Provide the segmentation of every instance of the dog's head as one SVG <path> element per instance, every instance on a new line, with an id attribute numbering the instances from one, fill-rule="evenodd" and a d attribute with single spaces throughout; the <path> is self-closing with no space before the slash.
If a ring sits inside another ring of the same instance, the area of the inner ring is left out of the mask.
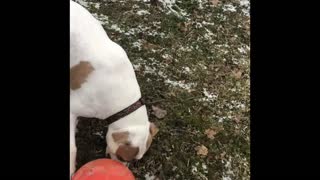
<path id="1" fill-rule="evenodd" d="M 149 148 L 152 142 L 153 137 L 156 135 L 159 130 L 154 123 L 148 123 L 148 125 L 138 125 L 116 130 L 109 129 L 107 135 L 107 143 L 108 141 L 107 153 L 109 153 L 112 159 L 115 159 L 128 162 L 129 161 L 141 159 L 145 153 Z"/>

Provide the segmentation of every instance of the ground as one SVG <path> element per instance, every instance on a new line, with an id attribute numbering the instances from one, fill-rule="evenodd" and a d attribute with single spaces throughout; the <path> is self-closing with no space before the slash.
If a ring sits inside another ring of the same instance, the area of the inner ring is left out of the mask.
<path id="1" fill-rule="evenodd" d="M 160 129 L 150 149 L 141 160 L 128 165 L 137 179 L 189 179 L 234 180 L 250 178 L 250 68 L 250 20 L 249 11 L 250 1 L 243 0 L 159 0 L 152 4 L 147 0 L 78 0 L 78 2 L 87 8 L 103 25 L 111 39 L 121 45 L 125 50 L 134 67 L 142 93 L 146 101 L 151 121 L 156 123 Z M 105 136 L 107 127 L 105 122 L 80 120 L 76 140 L 78 148 L 77 162 L 79 167 L 89 161 L 105 156 Z"/>

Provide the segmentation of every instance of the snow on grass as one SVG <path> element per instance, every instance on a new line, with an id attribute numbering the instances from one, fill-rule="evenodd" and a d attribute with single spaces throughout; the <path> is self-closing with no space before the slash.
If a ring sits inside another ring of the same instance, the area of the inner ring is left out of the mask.
<path id="1" fill-rule="evenodd" d="M 192 71 L 190 69 L 189 67 L 183 67 L 183 73 L 188 74 Z"/>
<path id="2" fill-rule="evenodd" d="M 198 161 L 197 163 L 194 164 L 196 165 L 192 165 L 191 168 L 191 173 L 199 178 L 203 180 L 208 180 L 208 178 L 203 174 L 207 174 L 207 168 L 205 164 L 202 164 L 201 167 Z"/>
<path id="3" fill-rule="evenodd" d="M 157 178 L 153 175 L 150 175 L 150 173 L 146 173 L 144 177 L 145 177 L 145 180 L 154 180 Z"/>
<path id="4" fill-rule="evenodd" d="M 89 8 L 89 6 L 88 2 L 87 2 L 83 0 L 76 0 L 74 1 L 81 5 L 87 8 L 88 6 Z"/>
<path id="5" fill-rule="evenodd" d="M 187 17 L 189 16 L 186 12 L 175 4 L 176 2 L 176 0 L 159 0 L 159 2 L 161 2 L 164 8 L 167 9 L 168 9 L 168 13 L 172 13 L 176 15 L 176 16 L 180 18 Z M 174 10 L 173 8 L 174 6 L 176 10 L 177 9 L 179 11 Z"/>
<path id="6" fill-rule="evenodd" d="M 232 164 L 231 166 L 232 161 L 230 156 L 228 160 L 222 160 L 222 162 L 224 165 L 225 171 L 223 173 L 223 179 L 230 180 L 231 180 L 231 176 L 232 177 L 235 175 L 232 169 L 233 169 Z"/>
<path id="7" fill-rule="evenodd" d="M 136 60 L 135 63 L 133 63 L 134 70 L 138 71 L 142 71 L 143 74 L 148 74 L 157 75 L 165 79 L 168 77 L 166 73 L 163 70 L 166 68 L 167 64 L 164 64 L 157 61 L 153 58 L 150 58 L 147 60 L 140 58 Z"/>
<path id="8" fill-rule="evenodd" d="M 215 23 L 211 22 L 202 21 L 202 24 L 205 25 L 209 25 L 213 26 L 214 24 Z"/>
<path id="9" fill-rule="evenodd" d="M 137 27 L 129 29 L 127 32 L 123 33 L 128 36 L 133 36 L 138 34 L 142 32 L 142 33 L 146 33 L 145 34 L 153 37 L 156 36 L 160 36 L 161 38 L 165 38 L 166 34 L 162 32 L 158 32 L 160 31 L 156 29 L 151 29 L 151 27 L 143 26 L 144 25 L 140 25 Z M 159 24 L 161 23 L 159 22 L 153 22 L 153 23 L 156 28 L 160 28 Z"/>
<path id="10" fill-rule="evenodd" d="M 117 24 L 112 24 L 110 28 L 111 29 L 112 29 L 120 33 L 124 33 L 125 31 L 120 28 Z"/>
<path id="11" fill-rule="evenodd" d="M 250 16 L 250 4 L 249 0 L 240 0 L 240 6 L 242 7 L 242 11 L 246 16 Z"/>
<path id="12" fill-rule="evenodd" d="M 187 52 L 191 52 L 192 51 L 192 47 L 186 46 L 181 46 L 178 50 L 178 51 Z"/>
<path id="13" fill-rule="evenodd" d="M 185 83 L 185 81 L 184 80 L 180 81 L 175 81 L 168 79 L 167 80 L 166 78 L 165 83 L 171 85 L 169 86 L 178 87 L 188 91 L 189 92 L 190 92 L 193 90 L 191 89 L 197 86 L 197 83 Z"/>
<path id="14" fill-rule="evenodd" d="M 199 5 L 199 9 L 203 9 L 203 0 L 196 0 L 200 3 L 198 3 Z"/>
<path id="15" fill-rule="evenodd" d="M 100 137 L 101 138 L 103 138 L 103 132 L 102 131 L 100 132 L 93 133 L 93 135 L 96 135 Z"/>
<path id="16" fill-rule="evenodd" d="M 204 34 L 204 38 L 211 41 L 212 42 L 213 42 L 215 41 L 211 38 L 215 36 L 215 34 L 214 34 L 209 30 L 206 28 L 205 27 L 206 33 Z"/>
<path id="17" fill-rule="evenodd" d="M 97 9 L 101 8 L 100 7 L 100 3 L 92 2 L 88 2 L 84 0 L 75 0 L 75 2 L 76 2 L 84 7 L 88 9 L 88 7 L 89 9 L 91 5 L 92 6 Z"/>
<path id="18" fill-rule="evenodd" d="M 109 19 L 106 15 L 102 14 L 92 13 L 93 16 L 99 21 L 101 25 L 104 25 L 109 24 Z"/>
<path id="19" fill-rule="evenodd" d="M 140 16 L 145 15 L 151 14 L 150 13 L 150 12 L 146 10 L 139 10 L 139 12 L 138 10 L 136 14 Z"/>
<path id="20" fill-rule="evenodd" d="M 101 8 L 100 7 L 100 3 L 92 3 L 93 6 L 97 9 Z"/>
<path id="21" fill-rule="evenodd" d="M 205 97 L 202 98 L 198 101 L 203 102 L 214 102 L 218 97 L 218 95 L 216 95 L 206 90 L 208 89 L 204 88 L 203 89 L 203 93 Z"/>
<path id="22" fill-rule="evenodd" d="M 232 12 L 236 12 L 236 7 L 231 4 L 227 4 L 223 6 L 223 11 L 225 12 L 229 12 L 227 11 Z"/>

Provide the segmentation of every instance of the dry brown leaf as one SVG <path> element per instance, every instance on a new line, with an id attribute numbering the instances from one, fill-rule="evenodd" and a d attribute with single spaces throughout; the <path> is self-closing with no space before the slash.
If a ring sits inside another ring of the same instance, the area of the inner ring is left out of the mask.
<path id="1" fill-rule="evenodd" d="M 225 159 L 226 152 L 222 152 L 220 155 L 220 159 Z"/>
<path id="2" fill-rule="evenodd" d="M 221 1 L 218 0 L 210 0 L 211 4 L 215 6 Z"/>
<path id="3" fill-rule="evenodd" d="M 207 156 L 208 152 L 207 146 L 206 148 L 204 145 L 202 145 L 200 146 L 195 147 L 196 152 L 197 150 L 197 155 L 200 155 Z"/>
<path id="4" fill-rule="evenodd" d="M 207 129 L 206 128 L 205 133 L 209 139 L 214 139 L 214 137 L 218 132 L 212 129 Z"/>
<path id="5" fill-rule="evenodd" d="M 160 47 L 159 46 L 152 43 L 148 42 L 144 40 L 143 41 L 143 45 L 142 45 L 144 49 L 148 50 L 152 49 L 156 49 Z"/>
<path id="6" fill-rule="evenodd" d="M 152 106 L 153 113 L 156 117 L 160 119 L 165 117 L 167 113 L 167 111 L 155 106 Z"/>
<path id="7" fill-rule="evenodd" d="M 240 79 L 242 76 L 242 71 L 240 70 L 236 71 L 235 72 L 234 70 L 233 75 L 236 79 Z"/>
<path id="8" fill-rule="evenodd" d="M 234 119 L 234 120 L 237 124 L 240 123 L 241 119 L 241 117 L 240 116 L 236 116 Z"/>

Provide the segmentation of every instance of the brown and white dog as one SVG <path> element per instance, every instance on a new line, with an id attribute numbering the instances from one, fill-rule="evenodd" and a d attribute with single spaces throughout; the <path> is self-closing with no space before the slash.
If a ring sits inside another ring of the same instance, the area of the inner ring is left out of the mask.
<path id="1" fill-rule="evenodd" d="M 131 63 L 125 51 L 117 44 L 110 40 L 100 23 L 84 8 L 70 0 L 70 175 L 75 171 L 76 156 L 77 150 L 75 142 L 75 136 L 77 121 L 77 117 L 92 117 L 101 119 L 105 119 L 125 109 L 136 102 L 141 98 L 141 92 Z M 136 109 L 109 125 L 106 137 L 108 146 L 106 152 L 110 154 L 111 158 L 124 161 L 129 161 L 142 158 L 150 146 L 152 139 L 158 130 L 154 124 L 149 122 L 145 105 L 141 105 Z"/>

